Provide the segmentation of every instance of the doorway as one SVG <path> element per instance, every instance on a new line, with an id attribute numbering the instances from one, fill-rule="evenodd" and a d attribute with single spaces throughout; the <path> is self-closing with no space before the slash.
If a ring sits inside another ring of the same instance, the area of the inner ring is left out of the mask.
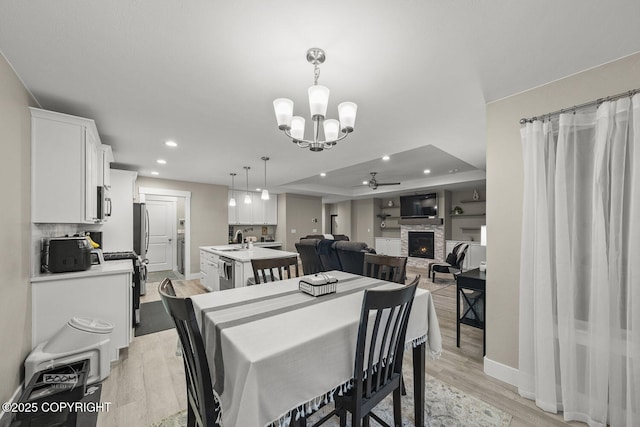
<path id="1" fill-rule="evenodd" d="M 146 256 L 149 261 L 147 269 L 151 272 L 162 271 L 172 271 L 176 269 L 176 243 L 177 239 L 176 232 L 176 198 L 169 196 L 148 195 L 145 200 L 149 221 L 149 242 Z"/>
<path id="2" fill-rule="evenodd" d="M 200 277 L 198 273 L 192 274 L 192 264 L 199 263 L 199 253 L 194 260 L 191 260 L 191 251 L 190 244 L 191 242 L 190 231 L 191 191 L 185 191 L 166 189 L 143 187 L 138 188 L 139 196 L 139 202 L 144 203 L 151 201 L 173 200 L 183 210 L 180 214 L 180 228 L 182 229 L 179 237 L 184 238 L 184 279 L 192 279 Z M 176 218 L 176 210 L 174 207 L 173 212 L 173 230 L 171 238 L 172 253 L 170 255 L 173 264 L 170 270 L 177 271 L 177 263 L 176 261 L 178 240 L 175 236 L 179 233 L 176 230 L 178 222 Z M 155 268 L 149 271 L 163 271 L 166 266 L 161 267 L 159 265 L 160 270 Z M 197 267 L 194 271 L 200 271 Z M 168 257 L 165 252 L 164 257 Z"/>
<path id="3" fill-rule="evenodd" d="M 338 226 L 337 219 L 338 215 L 336 214 L 331 214 L 330 217 L 331 217 L 330 224 L 330 234 L 335 235 L 333 234 L 338 234 Z"/>

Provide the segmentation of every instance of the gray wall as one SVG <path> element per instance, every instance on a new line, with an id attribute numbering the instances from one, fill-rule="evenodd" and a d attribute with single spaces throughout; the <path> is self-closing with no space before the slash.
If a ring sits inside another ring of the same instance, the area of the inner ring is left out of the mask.
<path id="1" fill-rule="evenodd" d="M 375 239 L 374 239 L 376 224 L 376 214 L 379 209 L 379 200 L 371 198 L 369 199 L 363 199 L 353 200 L 351 204 L 351 227 L 352 235 L 348 237 L 353 241 L 364 242 L 370 247 L 375 247 Z"/>
<path id="2" fill-rule="evenodd" d="M 276 240 L 283 241 L 283 249 L 292 252 L 297 252 L 295 248 L 295 243 L 302 237 L 309 234 L 317 234 L 322 233 L 322 201 L 320 197 L 308 196 L 289 193 L 278 195 L 278 225 L 276 233 Z"/>
<path id="3" fill-rule="evenodd" d="M 23 362 L 31 347 L 31 314 L 30 253 L 30 117 L 28 106 L 37 106 L 2 55 L 0 53 L 0 138 L 2 149 L 0 173 L 0 182 L 4 183 L 2 210 L 0 208 L 0 241 L 2 245 L 0 257 L 0 270 L 2 277 L 0 284 L 0 360 L 0 401 L 8 402 L 22 380 Z"/>
<path id="4" fill-rule="evenodd" d="M 502 100 L 491 103 L 487 106 L 487 269 L 487 358 L 511 367 L 518 368 L 518 310 L 522 213 L 523 165 L 520 138 L 519 118 L 535 116 L 640 87 L 640 53 L 622 59 Z"/>
<path id="5" fill-rule="evenodd" d="M 143 177 L 139 176 L 136 183 L 136 197 L 140 186 L 141 187 L 186 191 L 191 191 L 191 199 L 190 268 L 191 274 L 200 273 L 199 246 L 218 245 L 224 245 L 228 243 L 228 208 L 227 203 L 228 187 L 216 185 Z"/>

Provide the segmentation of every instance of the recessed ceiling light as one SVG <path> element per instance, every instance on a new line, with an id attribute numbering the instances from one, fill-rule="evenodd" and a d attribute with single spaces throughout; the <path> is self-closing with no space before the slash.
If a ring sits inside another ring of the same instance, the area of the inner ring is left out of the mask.
<path id="1" fill-rule="evenodd" d="M 386 155 L 382 157 L 382 160 L 387 161 L 390 159 L 390 156 Z"/>
<path id="2" fill-rule="evenodd" d="M 165 142 L 165 145 L 169 147 L 177 147 L 178 144 L 175 141 L 169 140 Z"/>
<path id="3" fill-rule="evenodd" d="M 370 182 L 366 181 L 362 181 L 363 186 L 364 185 L 366 185 Z"/>
<path id="4" fill-rule="evenodd" d="M 430 169 L 426 169 L 422 172 L 425 174 L 430 174 L 431 170 L 430 172 Z"/>
<path id="5" fill-rule="evenodd" d="M 152 175 L 156 176 L 159 175 L 159 172 L 155 171 L 152 171 L 151 174 Z"/>
<path id="6" fill-rule="evenodd" d="M 451 173 L 455 173 L 459 171 L 457 168 L 453 168 L 455 169 L 451 169 L 447 172 Z"/>
<path id="7" fill-rule="evenodd" d="M 326 173 L 323 172 L 321 173 L 320 174 L 321 177 L 326 177 Z"/>
<path id="8" fill-rule="evenodd" d="M 263 190 L 260 188 L 256 188 L 255 191 L 259 191 L 258 192 Z"/>
<path id="9" fill-rule="evenodd" d="M 159 164 L 163 164 L 163 165 L 167 163 L 166 160 L 162 159 L 158 159 L 157 162 Z"/>

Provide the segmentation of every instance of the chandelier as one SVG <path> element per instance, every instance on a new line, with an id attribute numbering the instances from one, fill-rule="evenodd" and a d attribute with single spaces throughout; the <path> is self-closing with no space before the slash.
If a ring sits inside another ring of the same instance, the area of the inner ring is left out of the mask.
<path id="1" fill-rule="evenodd" d="M 324 50 L 317 48 L 312 48 L 307 51 L 306 56 L 308 62 L 314 65 L 314 85 L 308 88 L 308 93 L 310 110 L 313 123 L 313 140 L 304 140 L 305 126 L 305 118 L 298 116 L 293 116 L 293 101 L 286 98 L 277 98 L 273 103 L 278 127 L 301 148 L 308 148 L 312 151 L 321 151 L 325 149 L 330 149 L 354 130 L 357 109 L 357 105 L 352 102 L 343 102 L 338 105 L 339 121 L 334 119 L 325 119 L 330 89 L 317 83 L 320 73 L 319 64 L 324 63 L 326 56 Z M 325 140 L 320 140 L 320 130 L 322 126 Z"/>

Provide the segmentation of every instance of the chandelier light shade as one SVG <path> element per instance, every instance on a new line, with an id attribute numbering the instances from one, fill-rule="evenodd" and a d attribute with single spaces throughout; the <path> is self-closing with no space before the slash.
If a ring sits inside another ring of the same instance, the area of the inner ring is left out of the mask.
<path id="1" fill-rule="evenodd" d="M 235 180 L 236 173 L 230 173 L 230 174 L 232 178 L 232 192 L 231 197 L 229 201 L 229 205 L 230 207 L 234 207 L 236 206 L 235 193 L 234 178 Z"/>
<path id="2" fill-rule="evenodd" d="M 291 123 L 293 114 L 293 101 L 289 99 L 283 98 L 277 98 L 273 103 L 277 121 L 278 127 L 281 130 L 289 129 L 291 127 Z"/>
<path id="3" fill-rule="evenodd" d="M 330 149 L 354 130 L 357 110 L 357 105 L 352 102 L 343 102 L 338 105 L 339 120 L 331 119 L 325 120 L 330 92 L 328 87 L 317 84 L 320 73 L 319 64 L 324 63 L 326 56 L 324 50 L 317 48 L 312 48 L 307 51 L 306 57 L 308 62 L 314 65 L 314 85 L 308 88 L 308 95 L 311 118 L 313 122 L 313 139 L 309 140 L 304 139 L 305 129 L 305 118 L 298 116 L 293 116 L 293 101 L 286 98 L 277 98 L 273 103 L 278 128 L 288 136 L 301 148 L 308 148 L 312 151 L 321 151 L 325 149 Z M 324 131 L 324 140 L 320 139 L 320 128 Z"/>
<path id="4" fill-rule="evenodd" d="M 249 193 L 248 177 L 248 173 L 251 167 L 247 166 L 242 167 L 245 169 L 246 173 L 246 193 L 244 197 L 244 203 L 247 204 L 251 204 L 252 202 L 251 197 Z"/>

